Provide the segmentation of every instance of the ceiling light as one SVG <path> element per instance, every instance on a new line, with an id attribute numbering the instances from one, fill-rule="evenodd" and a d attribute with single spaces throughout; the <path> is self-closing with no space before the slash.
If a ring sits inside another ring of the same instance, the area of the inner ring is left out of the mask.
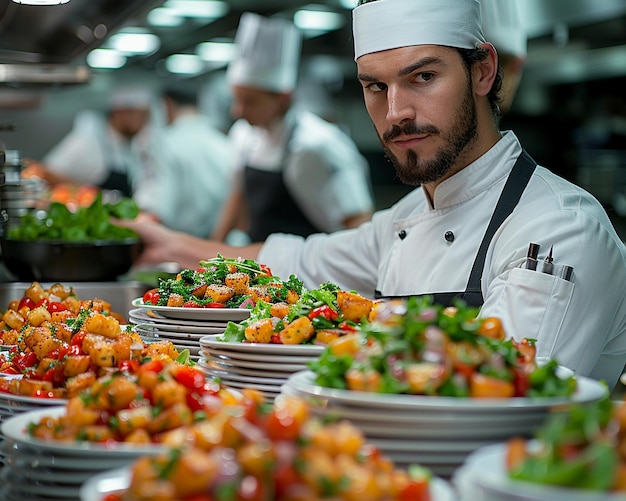
<path id="1" fill-rule="evenodd" d="M 199 44 L 196 48 L 196 53 L 203 61 L 220 63 L 218 62 L 227 63 L 232 59 L 236 48 L 232 42 L 208 41 Z"/>
<path id="2" fill-rule="evenodd" d="M 218 18 L 227 14 L 229 7 L 227 3 L 219 0 L 168 0 L 164 5 L 166 8 L 174 10 L 179 15 L 184 17 L 203 18 Z"/>
<path id="3" fill-rule="evenodd" d="M 205 70 L 205 64 L 198 56 L 191 54 L 172 54 L 165 61 L 165 67 L 170 73 L 181 74 L 198 74 Z"/>
<path id="4" fill-rule="evenodd" d="M 55 5 L 64 4 L 69 2 L 69 0 L 13 0 L 15 3 L 27 5 Z"/>
<path id="5" fill-rule="evenodd" d="M 127 61 L 127 57 L 117 51 L 109 49 L 94 49 L 87 54 L 86 61 L 89 66 L 93 68 L 108 69 L 118 69 L 124 66 Z"/>
<path id="6" fill-rule="evenodd" d="M 326 10 L 321 9 L 316 6 L 308 6 L 294 13 L 294 24 L 299 28 L 303 30 L 328 31 L 336 30 L 342 27 L 345 23 L 344 15 Z"/>
<path id="7" fill-rule="evenodd" d="M 109 48 L 114 49 L 122 53 L 129 55 L 149 54 L 155 52 L 160 46 L 160 41 L 159 37 L 144 30 L 129 28 L 110 37 L 109 42 Z"/>
<path id="8" fill-rule="evenodd" d="M 158 7 L 150 11 L 147 16 L 147 21 L 151 26 L 166 27 L 175 27 L 180 26 L 185 22 L 184 18 L 180 15 L 174 9 L 162 7 Z"/>

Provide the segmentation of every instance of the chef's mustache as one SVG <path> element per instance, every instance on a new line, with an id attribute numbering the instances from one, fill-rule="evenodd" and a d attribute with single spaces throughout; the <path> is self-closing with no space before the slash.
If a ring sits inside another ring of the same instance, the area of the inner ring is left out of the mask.
<path id="1" fill-rule="evenodd" d="M 418 126 L 414 121 L 400 126 L 398 125 L 393 125 L 383 134 L 382 139 L 385 144 L 402 135 L 431 134 L 438 134 L 439 130 L 433 125 L 426 125 Z"/>

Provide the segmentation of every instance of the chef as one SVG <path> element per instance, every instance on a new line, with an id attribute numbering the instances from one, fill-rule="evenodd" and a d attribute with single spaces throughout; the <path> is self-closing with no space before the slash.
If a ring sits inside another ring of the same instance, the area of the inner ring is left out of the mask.
<path id="1" fill-rule="evenodd" d="M 293 101 L 297 82 L 301 42 L 301 33 L 289 20 L 274 18 L 267 18 L 251 13 L 243 13 L 235 39 L 238 54 L 228 67 L 227 78 L 233 94 L 232 114 L 236 121 L 230 131 L 236 153 L 237 176 L 236 185 L 213 235 L 214 239 L 223 240 L 243 220 L 251 241 L 262 241 L 271 233 L 280 231 L 304 236 L 316 232 L 329 232 L 358 225 L 370 218 L 373 207 L 368 164 L 349 137 L 338 127 L 307 111 L 297 108 Z"/>
<path id="2" fill-rule="evenodd" d="M 384 148 L 403 182 L 417 187 L 391 208 L 375 213 L 372 220 L 355 229 L 304 237 L 282 234 L 271 234 L 264 243 L 239 249 L 174 235 L 157 226 L 135 226 L 146 244 L 145 261 L 175 260 L 185 267 L 216 253 L 253 258 L 269 266 L 279 276 L 298 275 L 309 288 L 329 280 L 371 296 L 388 297 L 432 294 L 443 305 L 458 297 L 481 307 L 481 316 L 499 316 L 509 337 L 537 339 L 538 357 L 551 357 L 581 375 L 606 380 L 610 388 L 615 385 L 626 361 L 626 249 L 600 203 L 590 194 L 535 163 L 512 131 L 499 131 L 498 89 L 501 84 L 496 51 L 483 37 L 478 0 L 375 0 L 359 5 L 353 11 L 355 58 L 365 103 Z"/>

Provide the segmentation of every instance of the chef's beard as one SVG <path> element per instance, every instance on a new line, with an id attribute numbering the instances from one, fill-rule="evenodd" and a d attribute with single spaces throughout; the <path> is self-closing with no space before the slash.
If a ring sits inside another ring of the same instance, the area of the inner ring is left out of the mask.
<path id="1" fill-rule="evenodd" d="M 400 126 L 394 125 L 379 138 L 387 156 L 394 164 L 398 176 L 403 183 L 412 186 L 435 182 L 443 178 L 453 167 L 459 156 L 466 146 L 474 140 L 477 134 L 477 113 L 470 85 L 453 121 L 453 125 L 447 134 L 443 133 L 433 125 L 425 125 L 419 126 L 413 122 Z M 430 160 L 421 160 L 413 150 L 408 150 L 406 161 L 402 162 L 385 146 L 388 142 L 403 134 L 407 135 L 424 134 L 438 135 L 444 139 L 446 144 L 436 152 L 434 158 Z"/>

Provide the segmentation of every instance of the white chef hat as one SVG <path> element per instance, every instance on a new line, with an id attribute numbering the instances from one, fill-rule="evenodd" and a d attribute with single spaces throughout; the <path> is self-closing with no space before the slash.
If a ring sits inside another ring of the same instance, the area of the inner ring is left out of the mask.
<path id="1" fill-rule="evenodd" d="M 290 92 L 294 90 L 297 82 L 301 44 L 301 34 L 297 27 L 287 20 L 276 18 L 268 18 L 252 13 L 246 12 L 241 17 L 235 40 L 236 54 L 233 60 L 229 64 L 226 75 L 228 82 L 232 85 L 239 85 L 253 87 L 273 92 Z"/>
<path id="2" fill-rule="evenodd" d="M 527 53 L 527 34 L 521 20 L 520 8 L 518 0 L 480 0 L 481 6 L 482 25 L 486 40 L 492 43 L 496 48 L 498 52 L 521 57 L 525 57 Z"/>
<path id="3" fill-rule="evenodd" d="M 360 5 L 353 10 L 353 31 L 355 50 L 355 60 L 365 54 L 414 45 L 440 45 L 471 49 L 485 42 L 481 26 L 479 0 L 378 0 Z"/>
<path id="4" fill-rule="evenodd" d="M 111 110 L 130 109 L 147 109 L 151 107 L 152 96 L 151 92 L 145 87 L 129 86 L 123 86 L 115 89 L 112 93 L 109 105 Z"/>

